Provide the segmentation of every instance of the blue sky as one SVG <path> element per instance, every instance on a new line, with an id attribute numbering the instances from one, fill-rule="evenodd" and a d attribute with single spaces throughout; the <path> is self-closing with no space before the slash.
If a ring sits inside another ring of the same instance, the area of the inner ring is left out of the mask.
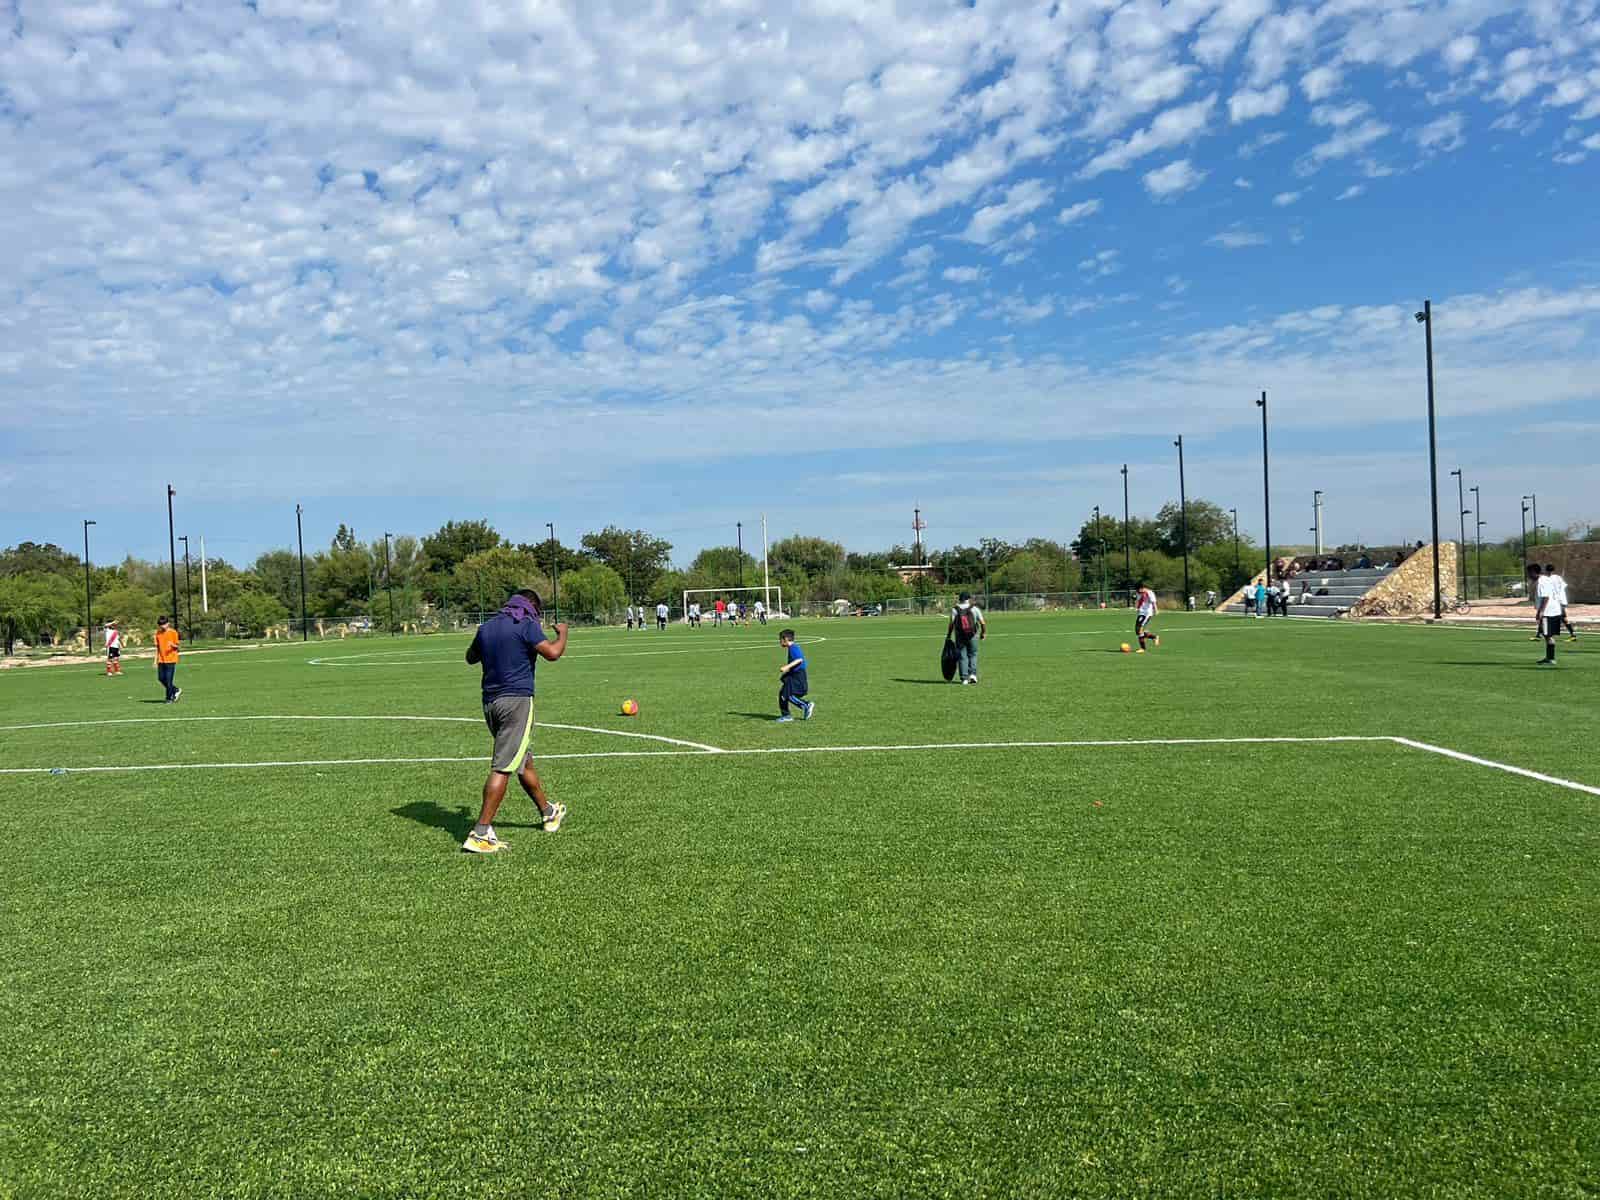
<path id="1" fill-rule="evenodd" d="M 617 523 L 663 531 L 685 557 L 767 517 L 774 537 L 802 529 L 867 549 L 909 540 L 912 506 L 925 510 L 930 544 L 1071 533 L 1093 503 L 1120 510 L 1120 464 L 1129 463 L 1135 512 L 1176 496 L 1175 435 L 1184 434 L 1190 492 L 1233 507 L 1260 538 L 1259 390 L 1271 393 L 1275 540 L 1307 539 L 1313 488 L 1324 490 L 1330 540 L 1422 538 L 1428 519 L 1422 334 L 1410 316 L 1425 296 L 1435 302 L 1443 529 L 1456 525 L 1452 467 L 1483 488 L 1487 537 L 1517 530 L 1520 494 L 1538 492 L 1543 521 L 1600 520 L 1600 3 L 1200 0 L 1116 3 L 410 4 L 283 0 L 194 6 L 151 0 L 0 0 L 0 538 L 78 544 L 81 517 L 97 520 L 95 559 L 165 553 L 164 485 L 177 487 L 180 530 L 234 561 L 291 541 L 299 501 L 313 546 L 347 520 L 363 535 L 428 532 L 449 517 L 487 516 L 519 541 Z"/>

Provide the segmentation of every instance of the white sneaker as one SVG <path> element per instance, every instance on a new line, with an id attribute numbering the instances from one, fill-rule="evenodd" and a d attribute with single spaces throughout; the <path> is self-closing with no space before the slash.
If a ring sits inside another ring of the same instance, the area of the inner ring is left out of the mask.
<path id="1" fill-rule="evenodd" d="M 568 809 L 564 804 L 552 802 L 550 814 L 542 819 L 541 826 L 543 832 L 550 833 L 558 832 Z"/>

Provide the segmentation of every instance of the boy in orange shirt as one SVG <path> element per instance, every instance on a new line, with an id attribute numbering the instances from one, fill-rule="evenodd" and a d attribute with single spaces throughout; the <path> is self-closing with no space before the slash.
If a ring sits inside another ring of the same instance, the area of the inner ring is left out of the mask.
<path id="1" fill-rule="evenodd" d="M 180 635 L 176 628 L 172 627 L 167 617 L 163 616 L 158 619 L 158 627 L 155 637 L 158 678 L 165 689 L 167 703 L 177 702 L 183 690 L 175 686 L 174 680 L 179 657 Z"/>

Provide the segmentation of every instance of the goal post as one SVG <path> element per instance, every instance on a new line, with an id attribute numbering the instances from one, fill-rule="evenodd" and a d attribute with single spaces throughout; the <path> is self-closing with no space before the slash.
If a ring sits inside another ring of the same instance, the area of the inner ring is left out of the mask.
<path id="1" fill-rule="evenodd" d="M 713 616 L 713 606 L 716 598 L 741 598 L 741 602 L 752 604 L 757 600 L 762 601 L 767 618 L 786 618 L 789 614 L 784 610 L 782 588 L 777 585 L 743 587 L 685 589 L 683 595 L 682 620 L 687 621 L 691 603 L 699 602 L 703 618 Z M 742 599 L 748 596 L 748 602 Z"/>

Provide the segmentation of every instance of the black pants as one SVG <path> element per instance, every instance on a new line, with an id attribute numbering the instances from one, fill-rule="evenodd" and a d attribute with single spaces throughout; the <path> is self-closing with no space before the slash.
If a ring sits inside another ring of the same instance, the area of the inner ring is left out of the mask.
<path id="1" fill-rule="evenodd" d="M 166 699 L 170 701 L 174 698 L 178 690 L 174 684 L 177 663 L 158 663 L 158 680 L 164 688 L 166 693 Z"/>

